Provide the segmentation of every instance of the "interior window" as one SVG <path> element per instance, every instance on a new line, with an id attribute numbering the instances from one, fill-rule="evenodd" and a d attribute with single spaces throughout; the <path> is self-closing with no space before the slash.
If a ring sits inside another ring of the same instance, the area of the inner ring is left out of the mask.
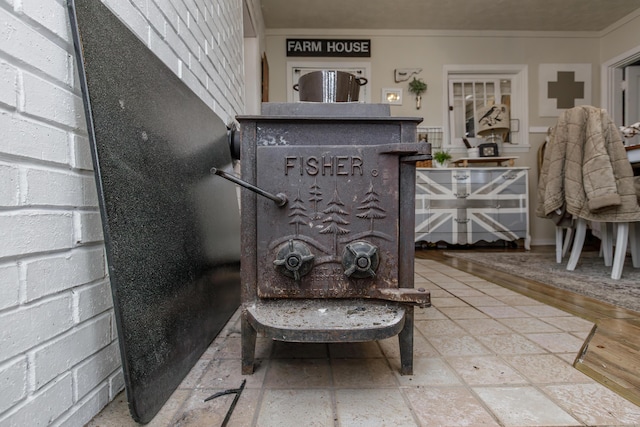
<path id="1" fill-rule="evenodd" d="M 510 89 L 511 83 L 510 79 L 492 80 L 478 79 L 462 80 L 452 79 L 450 82 L 452 93 L 451 97 L 453 108 L 453 135 L 458 138 L 467 137 L 476 137 L 475 128 L 479 118 L 476 113 L 483 107 L 487 105 L 502 104 L 510 105 Z"/>
<path id="2" fill-rule="evenodd" d="M 482 108 L 488 106 L 502 104 L 507 106 L 510 116 L 509 130 L 504 136 L 504 148 L 508 151 L 517 147 L 524 148 L 529 144 L 523 140 L 525 132 L 520 132 L 521 117 L 525 117 L 527 100 L 526 89 L 522 82 L 526 76 L 526 67 L 522 70 L 493 70 L 486 72 L 475 70 L 470 66 L 466 66 L 464 70 L 447 71 L 448 94 L 448 137 L 446 141 L 451 149 L 464 149 L 463 137 L 467 139 L 474 147 L 483 141 L 478 140 L 477 130 Z"/>

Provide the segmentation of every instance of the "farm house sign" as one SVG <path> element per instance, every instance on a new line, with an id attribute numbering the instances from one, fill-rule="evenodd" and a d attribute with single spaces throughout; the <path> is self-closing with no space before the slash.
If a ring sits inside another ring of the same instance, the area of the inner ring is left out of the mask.
<path id="1" fill-rule="evenodd" d="M 288 57 L 371 57 L 371 41 L 368 39 L 361 39 L 357 40 L 353 39 L 286 39 L 286 51 Z"/>

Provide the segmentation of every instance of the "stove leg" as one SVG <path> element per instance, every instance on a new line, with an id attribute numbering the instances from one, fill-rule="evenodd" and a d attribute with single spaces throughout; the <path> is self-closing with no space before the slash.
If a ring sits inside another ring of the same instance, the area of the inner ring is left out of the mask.
<path id="1" fill-rule="evenodd" d="M 401 361 L 401 369 L 400 371 L 401 375 L 413 375 L 413 343 L 414 321 L 414 306 L 405 306 L 405 321 L 403 329 L 399 332 L 399 346 Z"/>
<path id="2" fill-rule="evenodd" d="M 251 375 L 254 371 L 254 363 L 257 331 L 251 326 L 244 312 L 241 318 L 241 326 L 242 340 L 241 344 L 242 360 L 242 375 Z"/>

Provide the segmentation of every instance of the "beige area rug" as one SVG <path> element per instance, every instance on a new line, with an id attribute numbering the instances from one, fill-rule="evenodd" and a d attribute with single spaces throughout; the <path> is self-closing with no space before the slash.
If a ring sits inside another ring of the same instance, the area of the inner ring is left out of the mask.
<path id="1" fill-rule="evenodd" d="M 566 257 L 562 264 L 557 264 L 555 260 L 555 253 L 542 253 L 520 252 L 515 253 L 478 251 L 479 252 L 467 252 L 447 251 L 445 255 L 470 261 L 521 277 L 533 280 L 607 302 L 616 306 L 640 312 L 640 268 L 632 268 L 630 256 L 626 258 L 621 280 L 610 279 L 611 267 L 605 267 L 604 262 L 596 252 L 583 252 L 575 271 L 566 271 Z"/>

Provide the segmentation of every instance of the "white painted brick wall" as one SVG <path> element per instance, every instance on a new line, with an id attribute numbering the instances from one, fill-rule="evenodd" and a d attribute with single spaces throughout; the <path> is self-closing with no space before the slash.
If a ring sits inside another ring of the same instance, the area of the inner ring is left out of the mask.
<path id="1" fill-rule="evenodd" d="M 30 395 L 24 403 L 13 408 L 0 420 L 0 424 L 10 426 L 46 426 L 50 425 L 64 414 L 73 404 L 73 382 L 71 373 L 67 373 L 52 382 L 42 389 Z"/>
<path id="2" fill-rule="evenodd" d="M 0 360 L 6 361 L 17 355 L 22 355 L 37 346 L 42 345 L 73 327 L 72 304 L 71 295 L 61 295 L 56 297 L 26 305 L 22 305 L 13 310 L 4 311 L 0 316 L 0 323 L 3 327 L 0 331 L 0 341 L 2 345 L 0 349 Z"/>
<path id="3" fill-rule="evenodd" d="M 91 392 L 97 386 L 101 384 L 119 367 L 120 361 L 119 347 L 117 341 L 105 347 L 99 352 L 84 361 L 75 369 L 76 380 L 78 384 L 77 393 L 78 397 L 82 398 Z"/>
<path id="4" fill-rule="evenodd" d="M 0 62 L 0 103 L 6 104 L 9 107 L 16 107 L 17 103 L 17 80 L 18 72 L 17 68 L 10 65 L 4 62 Z"/>
<path id="5" fill-rule="evenodd" d="M 14 14 L 3 10 L 1 17 L 3 24 L 0 28 L 0 50 L 14 60 L 14 65 L 23 67 L 28 70 L 41 73 L 45 76 L 56 80 L 60 83 L 69 85 L 71 73 L 70 63 L 72 59 L 70 53 L 28 21 L 27 17 L 18 13 Z M 53 5 L 55 1 L 47 0 Z"/>
<path id="6" fill-rule="evenodd" d="M 0 129 L 2 129 L 2 138 L 0 138 L 0 153 L 7 155 L 22 157 L 31 161 L 42 161 L 67 165 L 69 161 L 69 152 L 68 133 L 61 129 L 0 109 Z M 86 137 L 83 142 L 88 150 L 88 141 Z M 40 142 L 46 140 L 46 145 Z"/>
<path id="7" fill-rule="evenodd" d="M 82 100 L 79 94 L 71 92 L 71 89 L 67 87 L 62 87 L 54 83 L 29 73 L 23 71 L 22 76 L 22 109 L 24 114 L 45 121 L 73 129 L 82 129 L 86 128 L 85 123 Z"/>
<path id="8" fill-rule="evenodd" d="M 74 313 L 77 317 L 77 322 L 83 322 L 91 318 L 112 308 L 111 288 L 108 280 L 103 281 L 95 284 L 89 285 L 79 288 L 73 292 L 74 298 Z M 117 333 L 115 330 L 115 322 L 109 332 L 112 340 L 117 338 Z"/>
<path id="9" fill-rule="evenodd" d="M 89 212 L 75 211 L 73 214 L 75 243 L 78 244 L 84 243 L 85 244 L 95 242 L 101 242 L 103 238 L 101 218 L 99 212 Z"/>
<path id="10" fill-rule="evenodd" d="M 0 230 L 2 230 L 2 245 L 0 245 L 0 261 L 4 257 L 12 257 L 43 252 L 69 249 L 72 245 L 73 235 L 73 229 L 72 216 L 70 212 L 50 211 L 35 211 L 19 209 L 12 212 L 0 212 Z"/>
<path id="11" fill-rule="evenodd" d="M 119 349 L 89 142 L 87 133 L 65 0 L 0 0 L 0 246 L 0 426 L 83 426 L 124 388 Z M 228 124 L 243 110 L 242 0 L 103 0 L 136 35 Z"/>
<path id="12" fill-rule="evenodd" d="M 0 267 L 0 310 L 15 306 L 19 304 L 20 292 L 19 269 L 17 263 L 11 262 L 1 266 Z"/>
<path id="13" fill-rule="evenodd" d="M 51 256 L 44 256 L 22 262 L 26 273 L 26 288 L 25 297 L 26 301 L 32 301 L 74 287 L 93 282 L 105 277 L 106 273 L 103 249 L 100 247 L 86 249 L 82 248 Z"/>
<path id="14" fill-rule="evenodd" d="M 2 205 L 5 207 L 18 206 L 19 170 L 17 166 L 10 164 L 6 164 L 0 163 L 0 200 L 2 200 Z"/>
<path id="15" fill-rule="evenodd" d="M 0 378 L 2 378 L 2 397 L 0 397 L 0 413 L 11 407 L 12 405 L 26 397 L 27 389 L 27 379 L 26 375 L 27 371 L 27 360 L 26 356 L 22 356 L 7 364 L 0 368 Z"/>
<path id="16" fill-rule="evenodd" d="M 32 354 L 35 388 L 39 389 L 48 383 L 54 378 L 70 369 L 99 351 L 110 343 L 110 316 L 105 313 L 96 319 L 92 319 L 64 334 L 49 341 L 43 346 L 34 350 Z"/>

